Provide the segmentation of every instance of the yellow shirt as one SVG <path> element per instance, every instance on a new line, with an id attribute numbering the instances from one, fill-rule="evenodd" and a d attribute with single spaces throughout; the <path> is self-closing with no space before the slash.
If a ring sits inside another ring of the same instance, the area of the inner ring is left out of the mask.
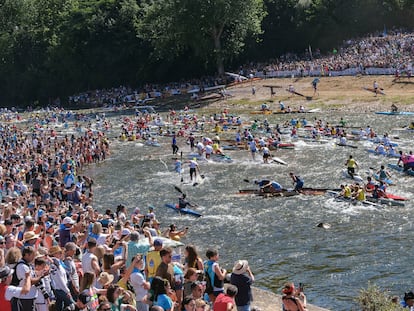
<path id="1" fill-rule="evenodd" d="M 151 251 L 147 253 L 146 258 L 146 259 L 147 279 L 155 277 L 157 268 L 161 262 L 160 252 L 158 251 Z"/>
<path id="2" fill-rule="evenodd" d="M 365 201 L 366 197 L 365 198 L 365 193 L 363 189 L 359 189 L 356 196 L 356 200 L 361 201 Z"/>
<path id="3" fill-rule="evenodd" d="M 351 188 L 349 186 L 345 186 L 344 188 L 344 192 L 343 196 L 346 198 L 350 198 L 351 196 Z"/>

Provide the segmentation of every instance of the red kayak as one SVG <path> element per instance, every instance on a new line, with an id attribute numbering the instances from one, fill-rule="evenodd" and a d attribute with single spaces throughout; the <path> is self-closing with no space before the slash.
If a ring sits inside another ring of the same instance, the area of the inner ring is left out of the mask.
<path id="1" fill-rule="evenodd" d="M 406 198 L 396 195 L 388 193 L 386 193 L 386 198 L 393 199 L 393 200 L 402 201 L 408 200 L 410 199 Z"/>

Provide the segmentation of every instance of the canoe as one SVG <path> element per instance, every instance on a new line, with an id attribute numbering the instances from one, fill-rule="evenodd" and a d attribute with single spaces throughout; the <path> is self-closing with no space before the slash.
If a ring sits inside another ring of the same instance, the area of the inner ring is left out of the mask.
<path id="1" fill-rule="evenodd" d="M 387 198 L 375 198 L 367 196 L 366 199 L 367 201 L 380 204 L 394 206 L 398 206 L 403 207 L 406 205 L 403 202 Z"/>
<path id="2" fill-rule="evenodd" d="M 359 201 L 358 200 L 351 198 L 346 198 L 342 196 L 340 196 L 340 192 L 338 191 L 327 191 L 326 193 L 331 196 L 333 196 L 335 197 L 335 201 L 343 202 L 347 202 L 353 204 L 358 204 L 358 203 L 363 205 L 370 206 L 380 207 L 381 205 L 378 203 L 367 201 L 369 200 Z"/>
<path id="3" fill-rule="evenodd" d="M 336 143 L 336 145 L 344 147 L 348 147 L 356 149 L 357 148 L 359 148 L 357 146 L 348 144 L 344 144 Z"/>
<path id="4" fill-rule="evenodd" d="M 371 92 L 383 95 L 385 95 L 384 91 L 383 90 L 383 89 L 378 88 L 376 92 L 374 88 L 363 87 L 363 89 Z"/>
<path id="5" fill-rule="evenodd" d="M 243 190 L 239 190 L 239 194 L 254 194 L 259 196 L 268 197 L 288 197 L 292 196 L 299 195 L 299 193 L 292 190 L 284 189 L 280 192 L 262 192 L 257 189 L 241 189 Z"/>
<path id="6" fill-rule="evenodd" d="M 354 176 L 353 180 L 357 182 L 363 182 L 364 180 L 360 175 L 356 174 L 354 174 Z M 342 170 L 342 176 L 346 178 L 352 179 L 350 175 L 348 173 L 347 169 L 343 169 L 345 170 Z"/>
<path id="7" fill-rule="evenodd" d="M 399 166 L 396 164 L 388 164 L 388 167 L 395 170 L 408 175 L 414 176 L 414 171 L 410 169 L 406 171 L 403 170 L 403 167 Z"/>
<path id="8" fill-rule="evenodd" d="M 325 194 L 328 191 L 340 191 L 340 189 L 323 188 L 319 188 L 303 187 L 299 192 L 299 194 L 308 195 L 321 195 Z M 266 195 L 266 193 L 260 193 L 258 189 L 240 189 L 238 194 L 251 194 L 262 195 Z M 292 193 L 295 191 L 291 190 L 284 189 L 285 193 Z M 271 192 L 270 195 L 272 195 Z"/>
<path id="9" fill-rule="evenodd" d="M 391 111 L 383 111 L 381 112 L 375 112 L 375 114 L 386 115 L 414 115 L 414 112 L 402 111 L 393 112 Z"/>
<path id="10" fill-rule="evenodd" d="M 178 213 L 183 214 L 185 214 L 197 217 L 201 217 L 202 215 L 202 214 L 196 211 L 189 208 L 184 208 L 180 209 L 178 208 L 178 204 L 168 203 L 164 205 L 166 206 L 165 207 L 172 209 Z"/>
<path id="11" fill-rule="evenodd" d="M 270 150 L 283 149 L 294 149 L 295 145 L 296 144 L 290 143 L 281 143 L 277 145 L 277 147 L 273 145 L 270 145 L 269 148 Z"/>
<path id="12" fill-rule="evenodd" d="M 268 115 L 273 113 L 272 110 L 261 110 L 259 111 L 250 111 L 250 114 L 259 114 Z"/>

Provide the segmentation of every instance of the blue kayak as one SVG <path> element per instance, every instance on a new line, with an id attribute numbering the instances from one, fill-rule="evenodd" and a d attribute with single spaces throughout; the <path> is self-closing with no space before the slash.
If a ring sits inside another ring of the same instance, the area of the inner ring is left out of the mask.
<path id="1" fill-rule="evenodd" d="M 389 157 L 393 157 L 398 158 L 401 156 L 398 154 L 390 154 L 385 151 L 386 152 L 379 152 L 373 149 L 368 149 L 366 150 L 370 153 L 372 153 L 376 155 L 381 155 Z"/>
<path id="2" fill-rule="evenodd" d="M 410 169 L 404 172 L 403 167 L 399 166 L 396 164 L 388 164 L 388 167 L 397 171 L 402 172 L 400 173 L 405 173 L 409 175 L 414 176 L 414 171 Z"/>
<path id="3" fill-rule="evenodd" d="M 202 215 L 203 214 L 199 213 L 198 212 L 188 208 L 183 208 L 179 209 L 178 206 L 178 204 L 168 203 L 164 205 L 165 206 L 174 210 L 178 213 L 191 215 L 197 217 L 201 217 Z"/>
<path id="4" fill-rule="evenodd" d="M 378 181 L 382 181 L 387 184 L 389 185 L 393 185 L 394 183 L 391 179 L 387 178 L 383 179 L 380 179 L 378 174 L 374 173 L 376 174 L 373 174 L 373 178 Z"/>
<path id="5" fill-rule="evenodd" d="M 386 115 L 414 115 L 414 112 L 400 111 L 395 112 L 389 111 L 384 111 L 382 112 L 375 112 L 375 114 Z"/>

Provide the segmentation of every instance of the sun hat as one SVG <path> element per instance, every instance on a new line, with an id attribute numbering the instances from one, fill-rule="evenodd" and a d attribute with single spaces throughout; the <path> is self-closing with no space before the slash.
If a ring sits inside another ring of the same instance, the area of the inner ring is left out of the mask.
<path id="1" fill-rule="evenodd" d="M 234 265 L 233 270 L 232 268 L 232 273 L 239 275 L 244 274 L 246 271 L 247 273 L 248 266 L 249 268 L 248 261 L 246 260 L 237 260 Z"/>
<path id="2" fill-rule="evenodd" d="M 52 246 L 49 250 L 49 255 L 53 255 L 60 252 L 64 252 L 63 251 L 60 247 L 61 246 Z"/>
<path id="3" fill-rule="evenodd" d="M 62 222 L 64 224 L 73 224 L 76 222 L 70 217 L 68 216 L 64 218 Z"/>
<path id="4" fill-rule="evenodd" d="M 23 241 L 25 242 L 33 239 L 36 239 L 40 236 L 34 233 L 36 232 L 32 231 L 28 231 L 24 233 L 23 237 Z"/>
<path id="5" fill-rule="evenodd" d="M 113 275 L 106 272 L 101 272 L 101 273 L 97 281 L 103 286 L 109 285 L 114 280 L 114 276 Z"/>

